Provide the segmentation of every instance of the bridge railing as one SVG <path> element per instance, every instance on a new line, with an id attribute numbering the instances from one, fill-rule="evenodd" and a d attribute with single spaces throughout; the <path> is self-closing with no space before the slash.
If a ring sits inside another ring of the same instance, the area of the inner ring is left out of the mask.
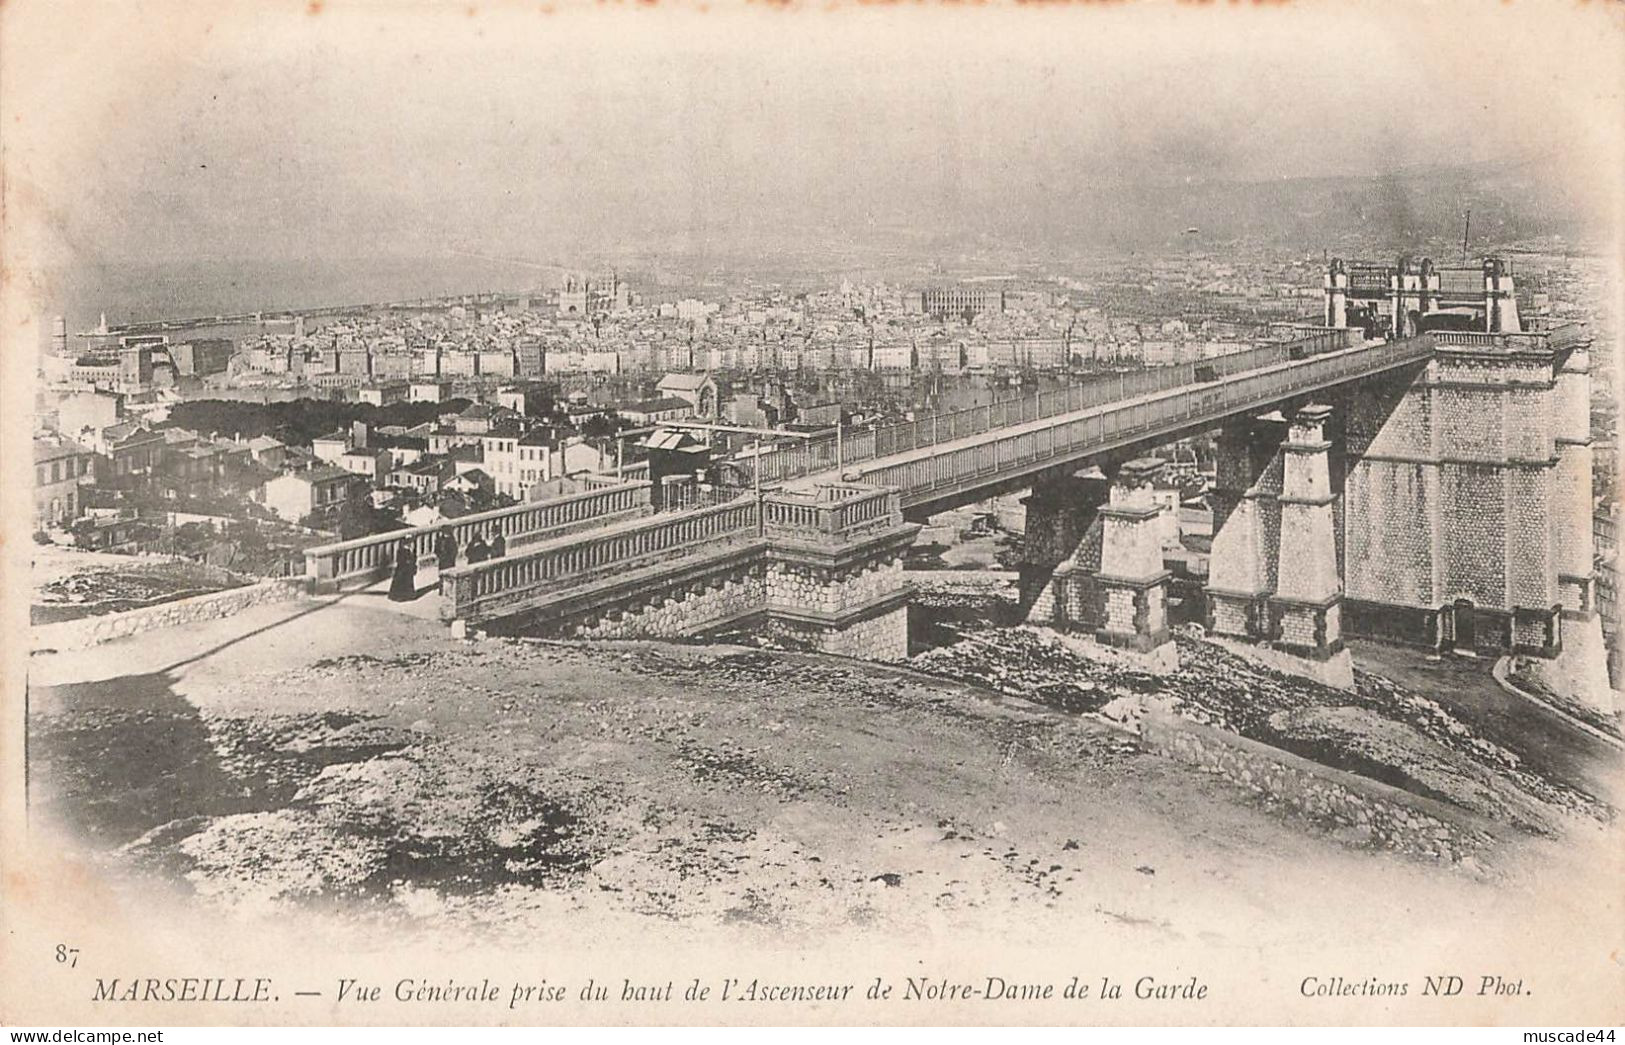
<path id="1" fill-rule="evenodd" d="M 761 468 L 763 482 L 777 482 L 899 454 L 979 435 L 1002 428 L 1103 406 L 1109 403 L 1161 393 L 1284 362 L 1351 348 L 1357 332 L 1349 329 L 1315 327 L 1314 332 L 1288 341 L 1272 342 L 1241 352 L 1175 365 L 1119 373 L 1064 387 L 959 410 L 927 415 L 916 420 L 868 429 L 805 440 L 735 461 L 747 470 Z"/>
<path id="2" fill-rule="evenodd" d="M 1425 337 L 1371 346 L 1359 352 L 1329 356 L 1293 367 L 1282 367 L 1227 380 L 1220 384 L 1195 385 L 1154 398 L 1128 400 L 1119 406 L 1041 426 L 1013 429 L 1001 437 L 908 460 L 860 470 L 864 482 L 898 489 L 907 497 L 916 497 L 934 490 L 973 485 L 1009 472 L 1152 432 L 1179 428 L 1199 420 L 1218 420 L 1251 404 L 1263 404 L 1305 389 L 1321 387 L 1394 365 L 1426 359 L 1432 350 L 1432 343 Z"/>
<path id="3" fill-rule="evenodd" d="M 442 613 L 453 619 L 479 618 L 498 602 L 509 603 L 619 573 L 728 541 L 756 536 L 759 529 L 758 503 L 753 496 L 744 496 L 724 505 L 644 519 L 540 542 L 516 554 L 441 572 Z"/>
<path id="4" fill-rule="evenodd" d="M 488 539 L 500 531 L 510 549 L 536 539 L 536 535 L 549 533 L 624 513 L 649 509 L 651 484 L 646 481 L 629 481 L 595 490 L 468 515 L 440 524 L 407 528 L 304 550 L 306 576 L 319 588 L 379 577 L 393 567 L 397 548 L 404 539 L 410 541 L 420 563 L 434 554 L 434 546 L 441 533 L 449 530 L 460 548 L 466 548 L 477 532 Z"/>
<path id="5" fill-rule="evenodd" d="M 1486 281 L 1482 266 L 1474 268 L 1470 267 L 1457 267 L 1434 269 L 1439 278 L 1439 295 L 1445 297 L 1458 298 L 1467 296 L 1484 297 L 1486 290 Z"/>
<path id="6" fill-rule="evenodd" d="M 902 523 L 901 499 L 898 491 L 869 485 L 840 484 L 820 487 L 811 491 L 777 491 L 763 500 L 764 529 L 768 534 L 826 539 L 847 540 L 868 530 L 882 529 Z"/>
<path id="7" fill-rule="evenodd" d="M 1429 332 L 1436 344 L 1448 347 L 1462 347 L 1486 350 L 1509 351 L 1532 350 L 1561 350 L 1583 340 L 1583 329 L 1579 324 L 1567 323 L 1546 330 L 1527 332 L 1437 331 Z"/>

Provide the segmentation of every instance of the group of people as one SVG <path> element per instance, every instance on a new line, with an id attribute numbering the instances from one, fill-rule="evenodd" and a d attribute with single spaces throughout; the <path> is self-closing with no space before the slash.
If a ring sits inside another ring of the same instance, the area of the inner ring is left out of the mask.
<path id="1" fill-rule="evenodd" d="M 389 598 L 394 601 L 409 601 L 417 597 L 415 578 L 417 570 L 417 557 L 414 538 L 404 537 L 397 546 Z M 488 543 L 481 531 L 476 531 L 466 550 L 466 562 L 471 565 L 504 556 L 506 551 L 505 536 L 496 530 Z M 438 568 L 443 570 L 457 566 L 459 547 L 451 528 L 442 528 L 436 536 L 434 552 Z"/>
<path id="2" fill-rule="evenodd" d="M 476 530 L 466 550 L 466 562 L 471 565 L 505 555 L 506 549 L 505 537 L 500 531 L 494 532 L 489 544 L 484 538 L 483 532 Z M 436 539 L 435 552 L 439 568 L 448 569 L 457 565 L 459 548 L 455 537 L 449 529 L 442 529 Z"/>

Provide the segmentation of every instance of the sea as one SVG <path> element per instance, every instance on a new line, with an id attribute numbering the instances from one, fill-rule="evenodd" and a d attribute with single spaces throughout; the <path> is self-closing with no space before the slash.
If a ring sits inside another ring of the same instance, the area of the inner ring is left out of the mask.
<path id="1" fill-rule="evenodd" d="M 41 295 L 37 308 L 43 338 L 48 338 L 52 318 L 64 316 L 70 334 L 94 329 L 104 315 L 110 327 L 137 322 L 205 318 L 240 313 L 405 301 L 477 293 L 534 291 L 556 286 L 558 268 L 533 263 L 459 255 L 420 258 L 198 259 L 77 264 L 41 272 Z"/>

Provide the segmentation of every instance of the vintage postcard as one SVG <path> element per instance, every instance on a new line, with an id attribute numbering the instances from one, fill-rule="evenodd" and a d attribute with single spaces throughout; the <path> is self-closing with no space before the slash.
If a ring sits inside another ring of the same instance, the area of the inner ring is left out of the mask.
<path id="1" fill-rule="evenodd" d="M 0 1021 L 12 1026 L 701 1024 L 1470 1025 L 1596 1029 L 1625 1023 L 1624 668 L 1616 587 L 1625 7 L 1606 3 L 1198 3 L 256 2 L 114 4 L 11 0 L 0 11 L 4 536 Z"/>

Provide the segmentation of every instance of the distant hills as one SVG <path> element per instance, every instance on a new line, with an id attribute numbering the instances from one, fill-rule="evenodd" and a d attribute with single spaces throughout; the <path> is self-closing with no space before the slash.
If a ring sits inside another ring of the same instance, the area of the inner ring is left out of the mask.
<path id="1" fill-rule="evenodd" d="M 1221 250 L 1239 241 L 1292 254 L 1321 250 L 1379 258 L 1412 251 L 1452 260 L 1461 246 L 1464 213 L 1472 208 L 1470 253 L 1476 254 L 1558 236 L 1577 249 L 1609 237 L 1605 180 L 1556 175 L 1550 161 L 1532 159 L 1476 165 L 1420 167 L 1381 173 L 1267 180 L 1112 178 L 1085 182 L 1082 189 L 1063 193 L 990 186 L 956 208 L 946 209 L 923 196 L 911 210 L 878 216 L 839 213 L 825 221 L 741 222 L 726 226 L 653 230 L 614 245 L 632 254 L 661 254 L 672 264 L 713 262 L 740 269 L 801 263 L 812 270 L 868 261 L 908 267 L 957 257 L 1037 261 L 1083 255 Z"/>
<path id="2" fill-rule="evenodd" d="M 1526 163 L 1414 169 L 1373 175 L 1145 186 L 1125 195 L 1098 216 L 1098 232 L 1119 243 L 1143 248 L 1176 242 L 1188 227 L 1198 227 L 1201 238 L 1221 240 L 1248 238 L 1304 249 L 1355 242 L 1387 245 L 1390 250 L 1422 250 L 1440 241 L 1459 244 L 1465 211 L 1472 210 L 1471 245 L 1478 248 L 1549 236 L 1581 239 L 1594 229 L 1585 187 L 1573 179 L 1563 184 L 1547 176 L 1535 161 Z"/>

